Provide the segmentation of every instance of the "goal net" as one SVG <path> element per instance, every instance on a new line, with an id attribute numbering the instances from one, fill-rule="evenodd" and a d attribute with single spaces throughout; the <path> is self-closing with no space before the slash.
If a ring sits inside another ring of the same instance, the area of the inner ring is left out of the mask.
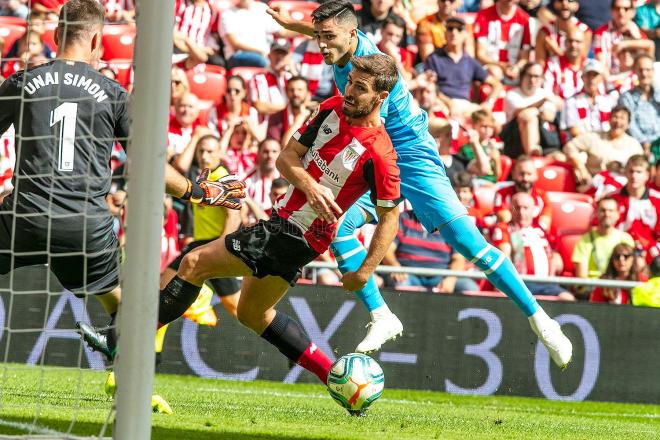
<path id="1" fill-rule="evenodd" d="M 173 1 L 143 0 L 136 2 L 144 17 L 104 24 L 99 63 L 49 62 L 58 52 L 55 35 L 75 35 L 57 30 L 59 3 L 28 1 L 26 19 L 19 7 L 14 16 L 0 15 L 1 78 L 6 82 L 4 91 L 18 90 L 0 94 L 0 129 L 8 119 L 12 122 L 0 139 L 0 190 L 4 201 L 0 215 L 0 269 L 0 309 L 0 438 L 76 439 L 81 438 L 150 438 L 150 402 L 154 363 L 153 343 L 155 330 L 162 206 L 148 201 L 162 199 L 163 161 L 159 149 L 165 144 L 170 74 L 157 76 L 155 72 L 170 72 Z M 124 297 L 118 319 L 134 337 L 127 338 L 126 349 L 112 362 L 83 343 L 76 324 L 80 322 L 103 328 L 117 310 L 110 295 L 100 302 L 94 296 L 107 293 L 110 261 L 115 256 Z M 122 107 L 132 115 L 131 133 L 139 133 L 127 139 L 111 139 L 98 126 L 103 112 L 116 117 Z M 111 218 L 104 240 L 118 244 L 99 251 L 88 239 L 94 227 Z M 135 86 L 129 107 L 128 94 L 118 94 L 102 76 L 110 76 L 124 87 L 134 80 Z M 140 171 L 140 177 L 128 179 L 127 162 Z M 64 18 L 64 29 L 89 25 Z M 134 213 L 126 214 L 123 194 L 135 206 Z M 107 372 L 117 369 L 117 394 Z M 108 203 L 105 217 L 99 215 L 98 200 Z M 66 95 L 65 86 L 76 87 L 80 96 Z M 106 268 L 97 269 L 99 259 L 106 253 Z M 120 142 L 129 144 L 128 162 Z M 123 2 L 100 1 L 107 8 Z M 136 39 L 138 28 L 150 38 Z M 134 245 L 124 246 L 123 235 L 132 240 Z M 130 295 L 135 292 L 152 291 L 153 295 Z M 154 264 L 135 264 L 155 257 Z M 34 210 L 35 198 L 44 203 Z M 108 196 L 98 190 L 110 188 Z M 42 68 L 43 74 L 28 75 Z M 161 103 L 161 110 L 149 107 Z M 82 187 L 87 193 L 75 193 Z"/>

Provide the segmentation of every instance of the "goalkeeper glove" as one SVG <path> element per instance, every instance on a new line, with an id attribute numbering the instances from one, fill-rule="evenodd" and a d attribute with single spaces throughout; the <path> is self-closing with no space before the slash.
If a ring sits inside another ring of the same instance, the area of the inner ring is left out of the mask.
<path id="1" fill-rule="evenodd" d="M 181 198 L 185 200 L 189 200 L 193 203 L 210 206 L 218 206 L 236 210 L 241 208 L 241 199 L 245 197 L 245 184 L 233 175 L 226 176 L 216 181 L 208 181 L 209 169 L 204 169 L 196 181 L 187 180 L 188 188 Z"/>

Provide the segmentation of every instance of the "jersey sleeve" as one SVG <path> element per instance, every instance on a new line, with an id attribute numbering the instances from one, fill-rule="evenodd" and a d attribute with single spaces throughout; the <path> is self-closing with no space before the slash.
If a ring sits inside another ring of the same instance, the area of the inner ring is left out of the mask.
<path id="1" fill-rule="evenodd" d="M 382 136 L 377 139 L 374 143 L 371 158 L 373 165 L 373 179 L 372 200 L 375 194 L 375 205 L 382 207 L 395 207 L 399 202 L 401 197 L 400 192 L 400 171 L 397 165 L 397 156 L 389 138 L 383 130 Z"/>
<path id="2" fill-rule="evenodd" d="M 115 110 L 115 137 L 125 150 L 127 147 L 127 143 L 129 135 L 130 124 L 130 120 L 128 108 L 128 102 L 129 98 L 127 93 L 122 89 L 117 95 L 117 100 L 114 106 Z"/>
<path id="3" fill-rule="evenodd" d="M 0 136 L 12 125 L 16 112 L 17 103 L 19 103 L 20 92 L 17 86 L 15 78 L 12 76 L 3 82 L 0 86 Z"/>
<path id="4" fill-rule="evenodd" d="M 316 112 L 312 113 L 305 123 L 294 133 L 293 138 L 300 143 L 308 148 L 311 148 L 317 136 L 319 130 L 323 122 L 330 113 L 341 104 L 343 98 L 339 96 L 335 96 L 326 100 L 320 104 Z"/>

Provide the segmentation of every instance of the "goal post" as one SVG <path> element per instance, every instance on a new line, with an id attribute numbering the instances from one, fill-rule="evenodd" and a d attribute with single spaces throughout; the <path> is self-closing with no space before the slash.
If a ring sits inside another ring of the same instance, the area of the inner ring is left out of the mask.
<path id="1" fill-rule="evenodd" d="M 160 249 L 162 224 L 166 135 L 167 131 L 170 90 L 170 78 L 173 32 L 174 0 L 138 0 L 136 7 L 137 37 L 135 51 L 135 78 L 131 109 L 131 138 L 127 154 L 129 179 L 126 231 L 126 256 L 123 266 L 122 300 L 119 313 L 118 327 L 120 350 L 116 364 L 117 380 L 116 411 L 114 438 L 139 440 L 151 438 L 151 397 L 155 367 L 154 341 L 157 319 Z"/>

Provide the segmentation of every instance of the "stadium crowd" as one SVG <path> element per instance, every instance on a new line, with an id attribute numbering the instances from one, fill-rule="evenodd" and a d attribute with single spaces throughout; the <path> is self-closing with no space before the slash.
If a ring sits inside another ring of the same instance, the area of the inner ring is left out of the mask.
<path id="1" fill-rule="evenodd" d="M 414 0 L 366 0 L 358 3 L 360 28 L 385 53 L 394 58 L 418 105 L 428 113 L 429 128 L 459 198 L 491 243 L 508 255 L 522 274 L 647 281 L 649 264 L 660 255 L 660 67 L 655 63 L 660 45 L 660 0 Z M 183 174 L 193 178 L 205 167 L 217 178 L 233 172 L 246 182 L 248 195 L 238 219 L 219 208 L 199 209 L 170 198 L 164 200 L 162 270 L 166 269 L 189 243 L 213 239 L 234 228 L 268 218 L 274 201 L 286 191 L 287 185 L 274 164 L 283 146 L 323 100 L 337 93 L 331 66 L 325 65 L 316 41 L 282 29 L 267 13 L 268 6 L 287 11 L 294 18 L 307 19 L 318 3 L 296 0 L 261 2 L 254 0 L 176 0 L 171 79 L 171 114 L 166 144 L 168 161 Z M 55 55 L 54 31 L 60 6 L 67 0 L 0 0 L 0 76 L 47 62 Z M 383 264 L 469 270 L 472 264 L 419 222 L 411 210 L 401 216 L 399 233 Z M 131 91 L 133 46 L 136 38 L 134 0 L 99 0 L 106 7 L 107 21 L 103 37 L 104 55 L 99 70 Z M 398 289 L 464 293 L 492 291 L 493 286 L 466 278 L 416 276 L 397 273 L 378 282 Z M 565 301 L 587 300 L 620 304 L 631 303 L 630 291 L 609 288 L 585 289 L 549 284 L 527 283 L 534 295 Z M 123 174 L 124 153 L 117 143 L 113 164 L 117 179 L 108 200 L 121 235 L 121 209 L 125 201 Z M 15 153 L 11 130 L 0 141 L 0 187 L 9 192 Z M 322 284 L 338 284 L 338 273 L 322 269 L 313 279 Z M 361 229 L 361 239 L 369 243 L 371 226 Z M 330 253 L 319 258 L 331 262 Z"/>

